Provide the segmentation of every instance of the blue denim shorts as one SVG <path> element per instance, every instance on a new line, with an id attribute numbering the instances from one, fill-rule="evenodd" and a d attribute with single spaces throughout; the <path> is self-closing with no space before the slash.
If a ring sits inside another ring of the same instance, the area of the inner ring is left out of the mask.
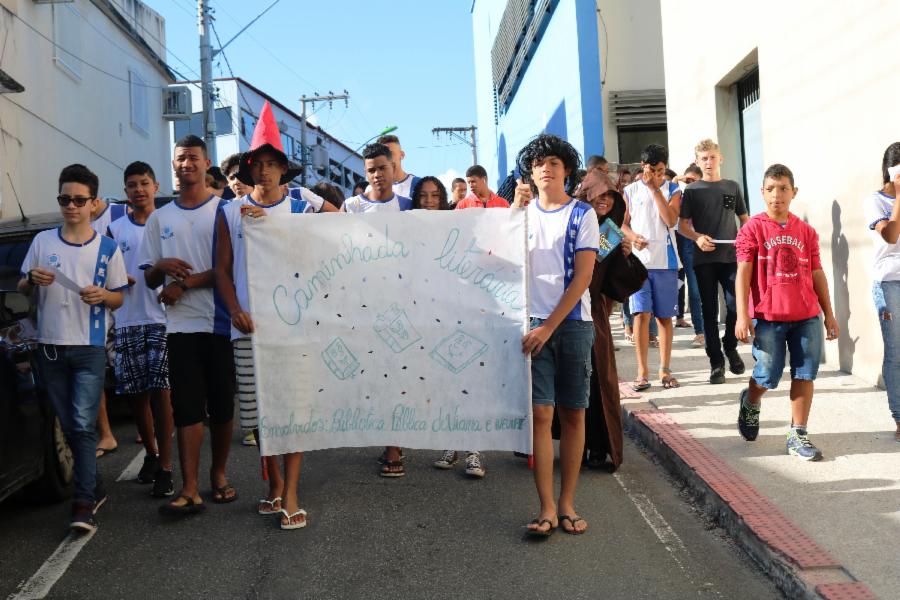
<path id="1" fill-rule="evenodd" d="M 592 363 L 591 359 L 594 337 L 593 321 L 565 320 L 554 332 L 538 354 L 532 357 L 531 373 L 532 377 L 532 403 L 539 405 L 557 405 L 572 409 L 586 409 L 589 403 Z M 532 318 L 530 328 L 534 329 L 543 323 L 544 319 Z"/>
<path id="2" fill-rule="evenodd" d="M 678 303 L 678 292 L 679 286 L 678 273 L 677 269 L 648 269 L 648 278 L 643 285 L 630 299 L 630 309 L 632 313 L 650 312 L 658 318 L 670 318 L 677 315 Z"/>
<path id="3" fill-rule="evenodd" d="M 774 322 L 761 319 L 754 319 L 755 335 L 753 341 L 752 354 L 756 362 L 752 375 L 753 380 L 760 386 L 767 389 L 773 389 L 777 387 L 784 371 L 786 351 L 790 352 L 790 367 L 791 379 L 814 381 L 817 375 L 824 344 L 823 326 L 820 317 L 816 316 L 805 320 L 792 322 Z"/>

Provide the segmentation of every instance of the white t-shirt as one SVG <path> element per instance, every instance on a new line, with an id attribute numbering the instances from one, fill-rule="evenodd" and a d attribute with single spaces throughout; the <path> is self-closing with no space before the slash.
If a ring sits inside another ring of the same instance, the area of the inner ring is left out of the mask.
<path id="1" fill-rule="evenodd" d="M 342 206 L 343 211 L 349 213 L 384 212 L 393 212 L 409 210 L 413 207 L 410 199 L 396 194 L 390 199 L 383 201 L 371 200 L 365 196 L 365 193 L 346 199 Z"/>
<path id="2" fill-rule="evenodd" d="M 241 206 L 248 205 L 254 205 L 263 208 L 268 215 L 299 213 L 313 213 L 317 211 L 312 204 L 302 199 L 291 196 L 287 196 L 274 205 L 265 206 L 254 201 L 250 196 L 246 195 L 221 207 L 220 211 L 224 217 L 229 233 L 232 249 L 233 260 L 232 275 L 239 304 L 245 311 L 249 311 L 249 301 L 247 277 L 247 260 L 242 228 Z M 231 340 L 243 338 L 248 336 L 232 326 L 231 331 Z"/>
<path id="3" fill-rule="evenodd" d="M 401 181 L 394 182 L 392 188 L 395 195 L 406 198 L 411 198 L 413 189 L 420 178 L 408 173 L 407 176 Z"/>
<path id="4" fill-rule="evenodd" d="M 309 212 L 321 212 L 325 200 L 319 195 L 304 187 L 297 187 L 295 188 L 290 188 L 288 192 L 291 198 L 300 201 L 301 210 L 297 211 L 302 213 Z M 310 205 L 311 207 L 308 211 L 305 205 Z"/>
<path id="5" fill-rule="evenodd" d="M 193 266 L 192 274 L 197 274 L 213 269 L 213 253 L 216 212 L 219 206 L 228 202 L 211 195 L 203 204 L 193 208 L 183 208 L 175 200 L 156 210 L 149 217 L 145 227 L 145 237 L 139 256 L 139 266 L 143 269 L 151 267 L 163 258 L 179 258 Z M 228 336 L 230 329 L 230 319 L 213 288 L 192 288 L 184 293 L 179 301 L 166 309 L 167 333 L 213 333 Z M 164 284 L 170 284 L 174 280 L 167 276 Z"/>
<path id="6" fill-rule="evenodd" d="M 109 225 L 116 220 L 127 214 L 127 205 L 118 203 L 110 203 L 103 201 L 107 204 L 103 212 L 94 219 L 91 224 L 92 228 L 98 233 L 106 236 Z"/>
<path id="7" fill-rule="evenodd" d="M 135 284 L 124 290 L 124 304 L 115 313 L 115 325 L 117 329 L 134 326 L 166 323 L 165 307 L 156 299 L 162 288 L 151 289 L 147 287 L 143 272 L 139 266 L 140 250 L 142 246 L 146 229 L 145 224 L 139 224 L 134 221 L 132 215 L 128 214 L 123 218 L 116 219 L 109 225 L 109 233 L 116 242 L 123 257 L 127 274 L 135 280 Z"/>
<path id="8" fill-rule="evenodd" d="M 123 290 L 128 284 L 123 258 L 114 241 L 108 237 L 95 233 L 91 240 L 81 245 L 69 243 L 62 238 L 61 228 L 44 231 L 35 236 L 23 262 L 21 270 L 24 276 L 32 269 L 41 268 L 57 272 L 57 278 L 51 285 L 38 287 L 38 341 L 43 344 L 73 346 L 104 346 L 108 327 L 108 309 L 103 305 L 88 305 L 82 301 L 78 292 L 65 286 L 61 280 L 63 276 L 80 288 L 94 285 L 113 291 Z"/>
<path id="9" fill-rule="evenodd" d="M 555 310 L 574 275 L 575 254 L 580 251 L 599 252 L 599 224 L 595 211 L 588 203 L 572 199 L 565 206 L 553 211 L 546 211 L 540 207 L 539 200 L 535 199 L 528 205 L 528 243 L 530 270 L 529 293 L 530 297 L 529 316 L 546 319 Z M 586 289 L 580 301 L 565 319 L 592 321 L 590 292 Z"/>
<path id="10" fill-rule="evenodd" d="M 895 199 L 879 191 L 871 195 L 864 200 L 863 207 L 864 218 L 869 228 L 874 245 L 874 269 L 873 276 L 876 281 L 895 281 L 900 280 L 900 239 L 894 244 L 888 244 L 874 228 L 879 222 L 889 220 Z"/>
<path id="11" fill-rule="evenodd" d="M 630 227 L 637 234 L 641 235 L 649 242 L 649 246 L 641 250 L 634 249 L 632 253 L 640 259 L 647 269 L 680 269 L 680 262 L 676 250 L 677 246 L 673 230 L 664 223 L 660 215 L 651 191 L 641 177 L 624 188 L 624 195 L 630 216 Z M 663 180 L 660 190 L 667 202 L 671 201 L 671 197 L 680 191 L 678 184 Z"/>

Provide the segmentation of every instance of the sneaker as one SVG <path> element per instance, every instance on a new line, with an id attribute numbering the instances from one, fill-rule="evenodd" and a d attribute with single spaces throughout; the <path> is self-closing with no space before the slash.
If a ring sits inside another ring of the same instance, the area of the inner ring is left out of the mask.
<path id="1" fill-rule="evenodd" d="M 736 350 L 727 351 L 726 353 L 729 365 L 729 369 L 733 374 L 738 375 L 743 374 L 745 370 L 745 365 L 739 354 Z"/>
<path id="2" fill-rule="evenodd" d="M 156 498 L 164 498 L 174 495 L 173 478 L 172 472 L 161 468 L 155 473 L 153 485 L 150 495 Z"/>
<path id="3" fill-rule="evenodd" d="M 694 338 L 691 343 L 691 347 L 696 348 L 705 348 L 705 334 L 697 334 Z"/>
<path id="4" fill-rule="evenodd" d="M 444 470 L 451 469 L 457 464 L 458 460 L 457 452 L 452 450 L 445 450 L 442 455 L 441 458 L 433 463 L 434 467 Z"/>
<path id="5" fill-rule="evenodd" d="M 738 422 L 738 429 L 743 438 L 748 441 L 753 441 L 757 438 L 759 431 L 759 420 L 760 408 L 751 406 L 747 402 L 749 391 L 746 387 L 740 394 Z"/>
<path id="6" fill-rule="evenodd" d="M 158 455 L 151 454 L 147 454 L 144 458 L 143 464 L 137 476 L 137 481 L 142 484 L 148 484 L 153 483 L 155 474 L 160 469 Z"/>
<path id="7" fill-rule="evenodd" d="M 473 477 L 482 478 L 485 474 L 485 470 L 482 464 L 480 452 L 472 452 L 467 455 L 466 460 L 466 474 Z"/>
<path id="8" fill-rule="evenodd" d="M 69 526 L 73 531 L 86 532 L 91 532 L 95 531 L 97 527 L 97 523 L 94 517 L 95 507 L 89 502 L 81 502 L 75 501 L 72 506 L 72 512 Z"/>
<path id="9" fill-rule="evenodd" d="M 105 503 L 108 499 L 108 495 L 103 484 L 99 474 L 97 476 L 94 491 L 94 496 L 95 500 L 92 509 L 92 514 L 96 514 L 98 511 Z"/>
<path id="10" fill-rule="evenodd" d="M 255 437 L 253 431 L 248 431 L 243 437 L 241 443 L 244 446 L 257 446 L 257 442 Z"/>
<path id="11" fill-rule="evenodd" d="M 811 443 L 808 437 L 806 429 L 798 428 L 791 428 L 787 435 L 786 448 L 789 455 L 796 456 L 808 461 L 817 461 L 822 459 L 822 454 L 820 450 Z"/>
<path id="12" fill-rule="evenodd" d="M 709 379 L 709 384 L 724 384 L 726 380 L 725 375 L 725 371 L 724 366 L 719 366 L 711 369 L 711 373 Z"/>

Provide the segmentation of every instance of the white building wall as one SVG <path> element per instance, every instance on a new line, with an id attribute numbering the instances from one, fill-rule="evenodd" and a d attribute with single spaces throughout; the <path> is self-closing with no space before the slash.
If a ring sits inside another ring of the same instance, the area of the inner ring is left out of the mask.
<path id="1" fill-rule="evenodd" d="M 25 93 L 0 95 L 0 217 L 7 218 L 19 215 L 10 181 L 27 214 L 56 211 L 57 177 L 62 167 L 77 162 L 85 164 L 100 176 L 100 196 L 122 196 L 122 172 L 130 161 L 142 160 L 152 165 L 157 172 L 163 190 L 171 187 L 169 163 L 169 130 L 162 118 L 162 88 L 172 82 L 137 47 L 130 38 L 89 0 L 77 0 L 69 4 L 37 4 L 31 1 L 0 0 L 0 38 L 7 38 L 1 67 L 25 87 Z M 140 77 L 144 85 L 137 87 L 147 110 L 140 129 L 132 122 L 130 72 Z M 77 56 L 63 55 L 55 58 L 54 41 Z"/>
<path id="2" fill-rule="evenodd" d="M 670 148 L 673 164 L 680 165 L 693 161 L 693 146 L 703 137 L 718 138 L 724 153 L 723 175 L 741 181 L 737 110 L 732 84 L 757 63 L 759 67 L 763 157 L 764 165 L 781 162 L 792 168 L 800 191 L 791 211 L 810 222 L 819 232 L 823 265 L 831 286 L 836 315 L 843 331 L 838 343 L 826 343 L 827 361 L 875 383 L 880 371 L 883 344 L 871 296 L 872 243 L 861 210 L 861 199 L 881 187 L 880 163 L 885 147 L 900 138 L 895 116 L 900 96 L 900 54 L 896 50 L 896 30 L 900 11 L 896 0 L 861 0 L 851 6 L 805 0 L 782 2 L 770 0 L 748 3 L 729 0 L 713 4 L 696 0 L 661 0 Z"/>

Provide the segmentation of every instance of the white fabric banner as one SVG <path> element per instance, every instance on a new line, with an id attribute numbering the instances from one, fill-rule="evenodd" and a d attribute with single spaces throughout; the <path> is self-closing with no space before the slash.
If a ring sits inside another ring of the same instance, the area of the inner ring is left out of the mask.
<path id="1" fill-rule="evenodd" d="M 526 265 L 527 249 L 525 210 L 410 211 L 398 213 L 287 215 L 245 220 L 250 308 L 256 328 L 253 339 L 262 454 L 267 455 L 336 447 L 395 446 L 435 449 L 532 451 L 530 362 L 521 353 L 521 338 L 527 330 Z"/>

